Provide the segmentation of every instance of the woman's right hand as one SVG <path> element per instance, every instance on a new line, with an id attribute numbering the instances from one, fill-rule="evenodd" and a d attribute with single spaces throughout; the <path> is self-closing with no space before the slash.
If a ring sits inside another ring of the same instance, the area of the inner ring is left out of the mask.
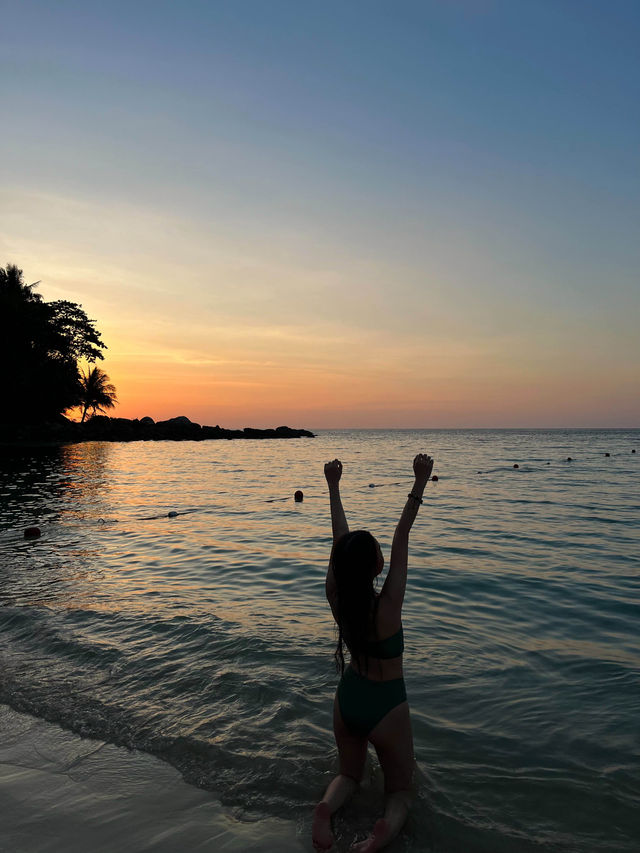
<path id="1" fill-rule="evenodd" d="M 326 463 L 324 467 L 324 471 L 327 482 L 330 485 L 338 483 L 341 477 L 342 471 L 342 464 L 340 460 L 334 458 L 334 460 Z"/>
<path id="2" fill-rule="evenodd" d="M 426 454 L 417 454 L 413 462 L 413 468 L 416 480 L 426 483 L 431 475 L 434 463 L 433 458 Z"/>

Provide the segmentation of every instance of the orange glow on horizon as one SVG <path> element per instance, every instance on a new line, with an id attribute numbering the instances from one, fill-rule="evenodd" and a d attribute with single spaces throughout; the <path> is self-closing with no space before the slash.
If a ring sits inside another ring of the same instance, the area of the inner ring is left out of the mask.
<path id="1" fill-rule="evenodd" d="M 148 365 L 143 374 L 121 362 L 109 372 L 117 389 L 119 404 L 106 414 L 137 419 L 148 415 L 159 421 L 183 414 L 198 423 L 232 428 L 289 426 L 309 428 L 384 427 L 446 428 L 450 427 L 553 426 L 620 426 L 619 415 L 614 422 L 607 421 L 607 404 L 602 409 L 603 419 L 597 424 L 591 414 L 596 402 L 592 376 L 570 377 L 558 373 L 547 376 L 508 376 L 480 371 L 426 378 L 418 385 L 413 375 L 398 376 L 395 371 L 365 370 L 337 373 L 292 366 L 247 370 L 230 368 L 224 377 L 166 363 L 153 368 Z M 598 389 L 598 397 L 609 397 L 611 410 L 620 412 L 620 388 L 628 403 L 628 424 L 633 424 L 634 376 L 631 370 L 618 377 L 617 388 L 605 393 Z"/>

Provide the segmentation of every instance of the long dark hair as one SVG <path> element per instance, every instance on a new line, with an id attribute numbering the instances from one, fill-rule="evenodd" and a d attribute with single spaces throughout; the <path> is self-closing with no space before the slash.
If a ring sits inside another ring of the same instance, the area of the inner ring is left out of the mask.
<path id="1" fill-rule="evenodd" d="M 368 662 L 366 650 L 372 626 L 375 631 L 375 612 L 377 604 L 377 598 L 373 583 L 378 559 L 378 551 L 375 538 L 367 530 L 356 530 L 343 535 L 334 545 L 332 555 L 333 571 L 336 583 L 338 640 L 334 656 L 339 673 L 344 673 L 344 659 L 343 644 L 346 645 L 361 667 L 366 671 Z"/>

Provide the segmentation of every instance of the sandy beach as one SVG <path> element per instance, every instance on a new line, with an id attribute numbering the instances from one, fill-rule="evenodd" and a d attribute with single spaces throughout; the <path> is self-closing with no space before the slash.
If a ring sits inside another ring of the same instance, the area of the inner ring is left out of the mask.
<path id="1" fill-rule="evenodd" d="M 114 853 L 145 853 L 174 853 L 181 850 L 260 851 L 298 851 L 307 849 L 306 835 L 296 834 L 295 822 L 272 819 L 252 822 L 238 820 L 216 800 L 213 794 L 186 784 L 174 768 L 151 756 L 73 734 L 55 725 L 17 712 L 0 704 L 0 813 L 2 817 L 1 853 Z"/>

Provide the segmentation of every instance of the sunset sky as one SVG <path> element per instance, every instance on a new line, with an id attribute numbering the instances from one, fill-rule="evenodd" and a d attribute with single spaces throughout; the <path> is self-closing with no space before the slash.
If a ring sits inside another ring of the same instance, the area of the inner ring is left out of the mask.
<path id="1" fill-rule="evenodd" d="M 445 0 L 313 3 L 300 0 L 37 2 L 4 0 L 0 33 L 0 61 L 4 131 L 0 139 L 0 265 L 16 263 L 46 298 L 80 302 L 109 346 L 103 366 L 119 390 L 118 416 L 187 416 L 198 422 L 226 426 L 361 427 L 640 426 L 640 109 L 640 4 L 634 0 Z"/>

